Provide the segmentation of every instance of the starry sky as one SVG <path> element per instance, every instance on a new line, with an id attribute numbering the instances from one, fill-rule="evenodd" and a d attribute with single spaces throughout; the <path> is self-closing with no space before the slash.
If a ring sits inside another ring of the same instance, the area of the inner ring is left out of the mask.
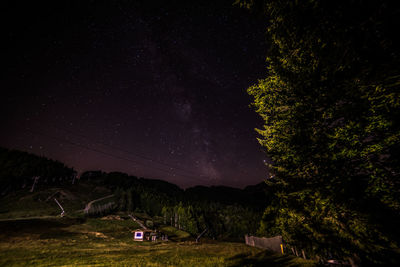
<path id="1" fill-rule="evenodd" d="M 267 177 L 266 158 L 256 139 L 254 128 L 261 127 L 262 121 L 250 107 L 251 100 L 245 89 L 264 76 L 266 47 L 263 21 L 246 11 L 233 6 L 231 1 L 196 1 L 52 1 L 55 3 L 27 3 L 7 1 L 2 8 L 3 65 L 7 67 L 2 76 L 0 117 L 1 123 L 0 146 L 27 151 L 61 161 L 81 173 L 87 170 L 120 171 L 140 177 L 160 179 L 175 183 L 183 188 L 196 185 L 224 185 L 240 187 L 261 182 Z"/>

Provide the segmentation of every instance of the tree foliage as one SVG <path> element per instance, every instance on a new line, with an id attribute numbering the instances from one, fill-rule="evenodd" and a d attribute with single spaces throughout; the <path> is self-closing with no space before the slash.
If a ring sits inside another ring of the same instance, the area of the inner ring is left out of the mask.
<path id="1" fill-rule="evenodd" d="M 77 174 L 75 170 L 64 165 L 63 163 L 25 152 L 15 150 L 11 150 L 0 147 L 0 196 L 6 195 L 8 193 L 23 188 L 30 188 L 36 179 L 38 185 L 43 185 L 47 186 L 52 185 L 58 185 L 66 183 L 72 183 Z"/>
<path id="2" fill-rule="evenodd" d="M 206 236 L 218 239 L 225 239 L 229 238 L 238 239 L 243 239 L 244 235 L 250 233 L 255 233 L 259 226 L 259 222 L 261 218 L 261 213 L 250 208 L 235 204 L 233 205 L 226 205 L 218 202 L 208 203 L 204 202 L 192 202 L 184 203 L 180 202 L 174 206 L 165 206 L 162 210 L 162 214 L 165 223 L 188 232 L 194 236 L 198 235 L 207 228 Z"/>
<path id="3" fill-rule="evenodd" d="M 289 244 L 295 244 L 321 256 L 328 252 L 343 257 L 361 258 L 363 262 L 381 263 L 394 258 L 393 254 L 399 250 L 399 231 L 396 226 L 400 223 L 399 137 L 400 96 L 399 44 L 396 40 L 399 23 L 398 17 L 399 9 L 386 1 L 345 1 L 283 0 L 255 1 L 238 1 L 240 5 L 262 13 L 268 21 L 266 35 L 269 46 L 266 60 L 267 76 L 247 91 L 254 99 L 253 107 L 264 120 L 264 128 L 256 130 L 261 136 L 259 141 L 272 161 L 269 167 L 274 177 L 270 185 L 275 194 L 275 205 L 267 208 L 264 215 L 262 231 L 268 234 L 281 233 Z"/>

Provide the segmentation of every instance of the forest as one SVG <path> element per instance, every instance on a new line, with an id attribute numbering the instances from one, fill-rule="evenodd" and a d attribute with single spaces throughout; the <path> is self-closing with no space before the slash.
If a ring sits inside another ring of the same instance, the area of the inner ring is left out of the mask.
<path id="1" fill-rule="evenodd" d="M 3 199 L 9 195 L 22 190 L 26 193 L 44 190 L 50 188 L 67 186 L 79 188 L 84 184 L 88 191 L 98 187 L 103 187 L 109 193 L 114 195 L 113 199 L 101 205 L 94 206 L 87 214 L 91 217 L 100 217 L 117 212 L 131 213 L 136 212 L 147 214 L 151 217 L 162 217 L 163 223 L 185 231 L 196 236 L 207 229 L 205 236 L 220 240 L 242 240 L 245 234 L 256 233 L 260 223 L 262 213 L 268 202 L 265 183 L 261 183 L 241 189 L 222 186 L 214 186 L 210 187 L 202 186 L 191 187 L 184 190 L 174 184 L 164 181 L 137 177 L 118 172 L 107 173 L 100 171 L 85 171 L 78 179 L 75 171 L 60 162 L 20 151 L 0 148 L 0 167 L 1 195 Z"/>

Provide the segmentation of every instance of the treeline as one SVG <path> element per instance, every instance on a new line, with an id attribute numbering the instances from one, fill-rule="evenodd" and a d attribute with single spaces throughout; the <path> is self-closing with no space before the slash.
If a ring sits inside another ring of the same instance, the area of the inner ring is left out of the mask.
<path id="1" fill-rule="evenodd" d="M 141 212 L 145 212 L 151 216 L 160 215 L 164 205 L 171 205 L 178 202 L 182 199 L 184 191 L 176 185 L 165 181 L 152 179 L 138 178 L 138 177 L 119 172 L 113 172 L 107 173 L 100 171 L 87 171 L 81 175 L 79 182 L 88 182 L 93 185 L 105 186 L 113 192 L 115 196 L 117 205 L 119 210 L 132 212 L 134 211 Z"/>
<path id="2" fill-rule="evenodd" d="M 109 211 L 143 212 L 153 217 L 158 216 L 162 217 L 165 224 L 170 225 L 196 236 L 207 229 L 205 236 L 216 239 L 241 238 L 246 234 L 256 232 L 259 227 L 262 213 L 268 202 L 265 183 L 240 189 L 221 186 L 208 187 L 204 186 L 198 186 L 184 190 L 173 184 L 164 181 L 140 178 L 117 172 L 107 173 L 99 171 L 83 173 L 79 181 L 88 181 L 95 184 L 104 185 L 113 190 L 116 199 L 114 209 Z M 103 209 L 101 214 L 105 214 Z"/>
<path id="3" fill-rule="evenodd" d="M 73 169 L 66 166 L 63 163 L 25 152 L 3 148 L 0 147 L 0 194 L 3 196 L 12 191 L 28 187 L 32 192 L 37 186 L 46 185 L 59 185 L 65 183 L 72 183 L 76 177 L 76 171 Z"/>
<path id="4" fill-rule="evenodd" d="M 252 208 L 236 204 L 232 204 L 228 205 L 217 202 L 210 203 L 207 201 L 199 202 L 188 202 L 184 203 L 180 202 L 176 205 L 172 206 L 163 206 L 162 213 L 164 223 L 188 232 L 194 236 L 196 236 L 205 231 L 205 236 L 217 239 L 226 239 L 230 238 L 237 239 L 243 239 L 244 235 L 250 233 L 255 233 L 258 228 L 262 213 Z"/>
<path id="5" fill-rule="evenodd" d="M 258 229 L 263 211 L 270 200 L 266 191 L 266 184 L 262 183 L 241 189 L 222 186 L 197 186 L 184 190 L 174 184 L 160 180 L 141 178 L 119 172 L 86 171 L 78 179 L 74 170 L 59 162 L 24 152 L 14 150 L 0 149 L 0 165 L 1 191 L 3 195 L 20 189 L 32 192 L 50 186 L 59 186 L 68 184 L 70 189 L 83 183 L 88 188 L 101 187 L 114 196 L 95 203 L 87 212 L 87 216 L 103 216 L 117 211 L 145 213 L 152 217 L 159 217 L 167 224 L 188 232 L 195 236 L 206 230 L 205 236 L 216 239 L 241 238 L 246 234 L 255 233 Z"/>

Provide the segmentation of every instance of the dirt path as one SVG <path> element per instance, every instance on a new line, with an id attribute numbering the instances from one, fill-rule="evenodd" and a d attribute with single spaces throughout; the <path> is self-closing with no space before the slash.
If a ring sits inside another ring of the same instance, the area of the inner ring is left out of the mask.
<path id="1" fill-rule="evenodd" d="M 147 230 L 148 228 L 139 220 L 131 214 L 128 214 L 128 215 L 131 219 L 139 224 L 143 229 Z"/>
<path id="2" fill-rule="evenodd" d="M 113 197 L 115 195 L 112 195 L 114 194 L 110 195 L 97 199 L 91 201 L 87 204 L 86 205 L 85 209 L 84 210 L 85 214 L 86 212 L 87 214 L 90 209 L 93 203 L 94 204 L 96 202 L 109 198 Z"/>

